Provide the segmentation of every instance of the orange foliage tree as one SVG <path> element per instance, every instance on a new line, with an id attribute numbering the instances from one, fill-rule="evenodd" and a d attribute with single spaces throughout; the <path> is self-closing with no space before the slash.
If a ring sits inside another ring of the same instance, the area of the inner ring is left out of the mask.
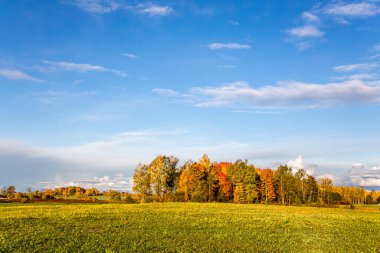
<path id="1" fill-rule="evenodd" d="M 273 182 L 273 170 L 269 169 L 257 169 L 257 173 L 259 174 L 260 178 L 260 192 L 261 202 L 270 203 L 276 198 L 275 190 Z"/>

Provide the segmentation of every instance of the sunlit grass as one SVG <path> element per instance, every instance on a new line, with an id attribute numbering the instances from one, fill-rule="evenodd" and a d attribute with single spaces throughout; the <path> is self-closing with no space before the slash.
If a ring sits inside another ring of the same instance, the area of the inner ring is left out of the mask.
<path id="1" fill-rule="evenodd" d="M 131 205 L 123 204 L 15 204 L 0 204 L 0 252 L 144 252 L 148 251 L 183 252 L 233 252 L 238 251 L 305 252 L 380 252 L 380 212 L 377 206 L 363 207 L 352 210 L 345 208 L 322 208 L 254 205 L 178 203 L 155 203 Z"/>

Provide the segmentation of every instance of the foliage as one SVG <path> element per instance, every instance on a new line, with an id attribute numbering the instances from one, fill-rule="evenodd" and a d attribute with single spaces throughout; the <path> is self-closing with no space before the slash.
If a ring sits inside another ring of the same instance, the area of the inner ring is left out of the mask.
<path id="1" fill-rule="evenodd" d="M 279 166 L 276 170 L 256 168 L 246 160 L 238 160 L 234 163 L 224 162 L 211 162 L 207 155 L 203 155 L 198 162 L 188 161 L 183 166 L 178 167 L 178 158 L 159 155 L 148 165 L 139 164 L 135 170 L 133 191 L 144 196 L 143 202 L 150 201 L 163 201 L 220 202 L 251 203 L 276 203 L 287 205 L 317 204 L 321 206 L 339 204 L 361 204 L 366 202 L 370 203 L 380 197 L 375 190 L 370 193 L 359 187 L 335 187 L 330 178 L 321 178 L 317 181 L 312 175 L 308 175 L 304 169 L 293 172 L 291 167 L 284 165 Z"/>

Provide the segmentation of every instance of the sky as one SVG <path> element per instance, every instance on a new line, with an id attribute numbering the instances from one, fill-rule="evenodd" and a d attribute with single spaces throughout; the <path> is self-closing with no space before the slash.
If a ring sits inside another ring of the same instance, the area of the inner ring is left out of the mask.
<path id="1" fill-rule="evenodd" d="M 380 0 L 359 1 L 188 1 L 66 0 L 39 1 L 19 0 L 1 0 L 0 5 L 0 186 L 13 184 L 19 190 L 71 185 L 126 190 L 131 189 L 133 171 L 137 164 L 150 162 L 157 155 L 175 155 L 183 163 L 190 159 L 197 161 L 206 152 L 212 161 L 232 161 L 246 159 L 257 167 L 274 168 L 281 164 L 288 164 L 295 171 L 302 168 L 318 178 L 331 177 L 336 185 L 356 185 L 371 188 L 380 187 Z"/>

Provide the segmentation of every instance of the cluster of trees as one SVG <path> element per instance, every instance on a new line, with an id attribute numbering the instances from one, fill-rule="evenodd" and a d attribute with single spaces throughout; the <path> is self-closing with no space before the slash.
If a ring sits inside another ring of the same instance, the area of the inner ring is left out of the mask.
<path id="1" fill-rule="evenodd" d="M 133 202 L 132 198 L 130 193 L 126 192 L 121 192 L 113 190 L 101 191 L 96 188 L 85 188 L 77 186 L 59 187 L 52 189 L 48 189 L 32 191 L 30 187 L 28 188 L 26 192 L 17 192 L 15 186 L 5 186 L 0 191 L 0 197 L 10 199 L 22 200 L 25 199 L 30 200 L 26 202 L 32 201 L 36 199 L 69 199 L 90 200 L 92 201 L 100 199 L 116 201 L 127 200 Z"/>
<path id="2" fill-rule="evenodd" d="M 332 180 L 328 178 L 321 178 L 317 180 L 314 176 L 308 174 L 303 169 L 294 171 L 289 166 L 283 165 L 275 169 L 259 169 L 247 161 L 239 160 L 233 163 L 229 162 L 211 162 L 207 155 L 203 155 L 198 162 L 188 161 L 180 167 L 177 157 L 159 155 L 148 165 L 140 164 L 136 167 L 133 177 L 133 189 L 134 194 L 112 190 L 102 191 L 95 188 L 85 188 L 77 186 L 62 187 L 33 191 L 29 188 L 26 192 L 17 192 L 14 186 L 0 188 L 0 198 L 28 200 L 41 199 L 74 199 L 94 201 L 98 200 L 121 201 L 132 203 L 158 201 L 226 202 L 245 203 L 275 203 L 288 205 L 313 204 L 323 205 L 338 204 L 365 204 L 380 203 L 380 192 L 365 190 L 361 187 L 343 186 L 334 186 Z"/>
<path id="3" fill-rule="evenodd" d="M 373 191 L 369 192 L 360 187 L 344 187 L 334 186 L 332 180 L 328 178 L 321 178 L 317 180 L 314 176 L 307 174 L 305 170 L 294 171 L 289 166 L 283 165 L 274 170 L 257 168 L 245 161 L 239 160 L 233 163 L 229 162 L 211 162 L 207 155 L 203 155 L 198 162 L 188 161 L 182 166 L 178 166 L 178 157 L 158 155 L 149 165 L 139 164 L 135 170 L 133 178 L 133 191 L 138 194 L 142 201 L 165 201 L 224 202 L 247 203 L 276 203 L 289 205 L 296 204 L 318 204 L 322 205 L 337 204 L 360 204 L 380 202 L 380 193 Z"/>
<path id="4" fill-rule="evenodd" d="M 16 192 L 16 188 L 12 185 L 10 186 L 5 186 L 0 189 L 0 197 L 5 198 L 10 198 L 14 197 L 14 196 Z"/>

